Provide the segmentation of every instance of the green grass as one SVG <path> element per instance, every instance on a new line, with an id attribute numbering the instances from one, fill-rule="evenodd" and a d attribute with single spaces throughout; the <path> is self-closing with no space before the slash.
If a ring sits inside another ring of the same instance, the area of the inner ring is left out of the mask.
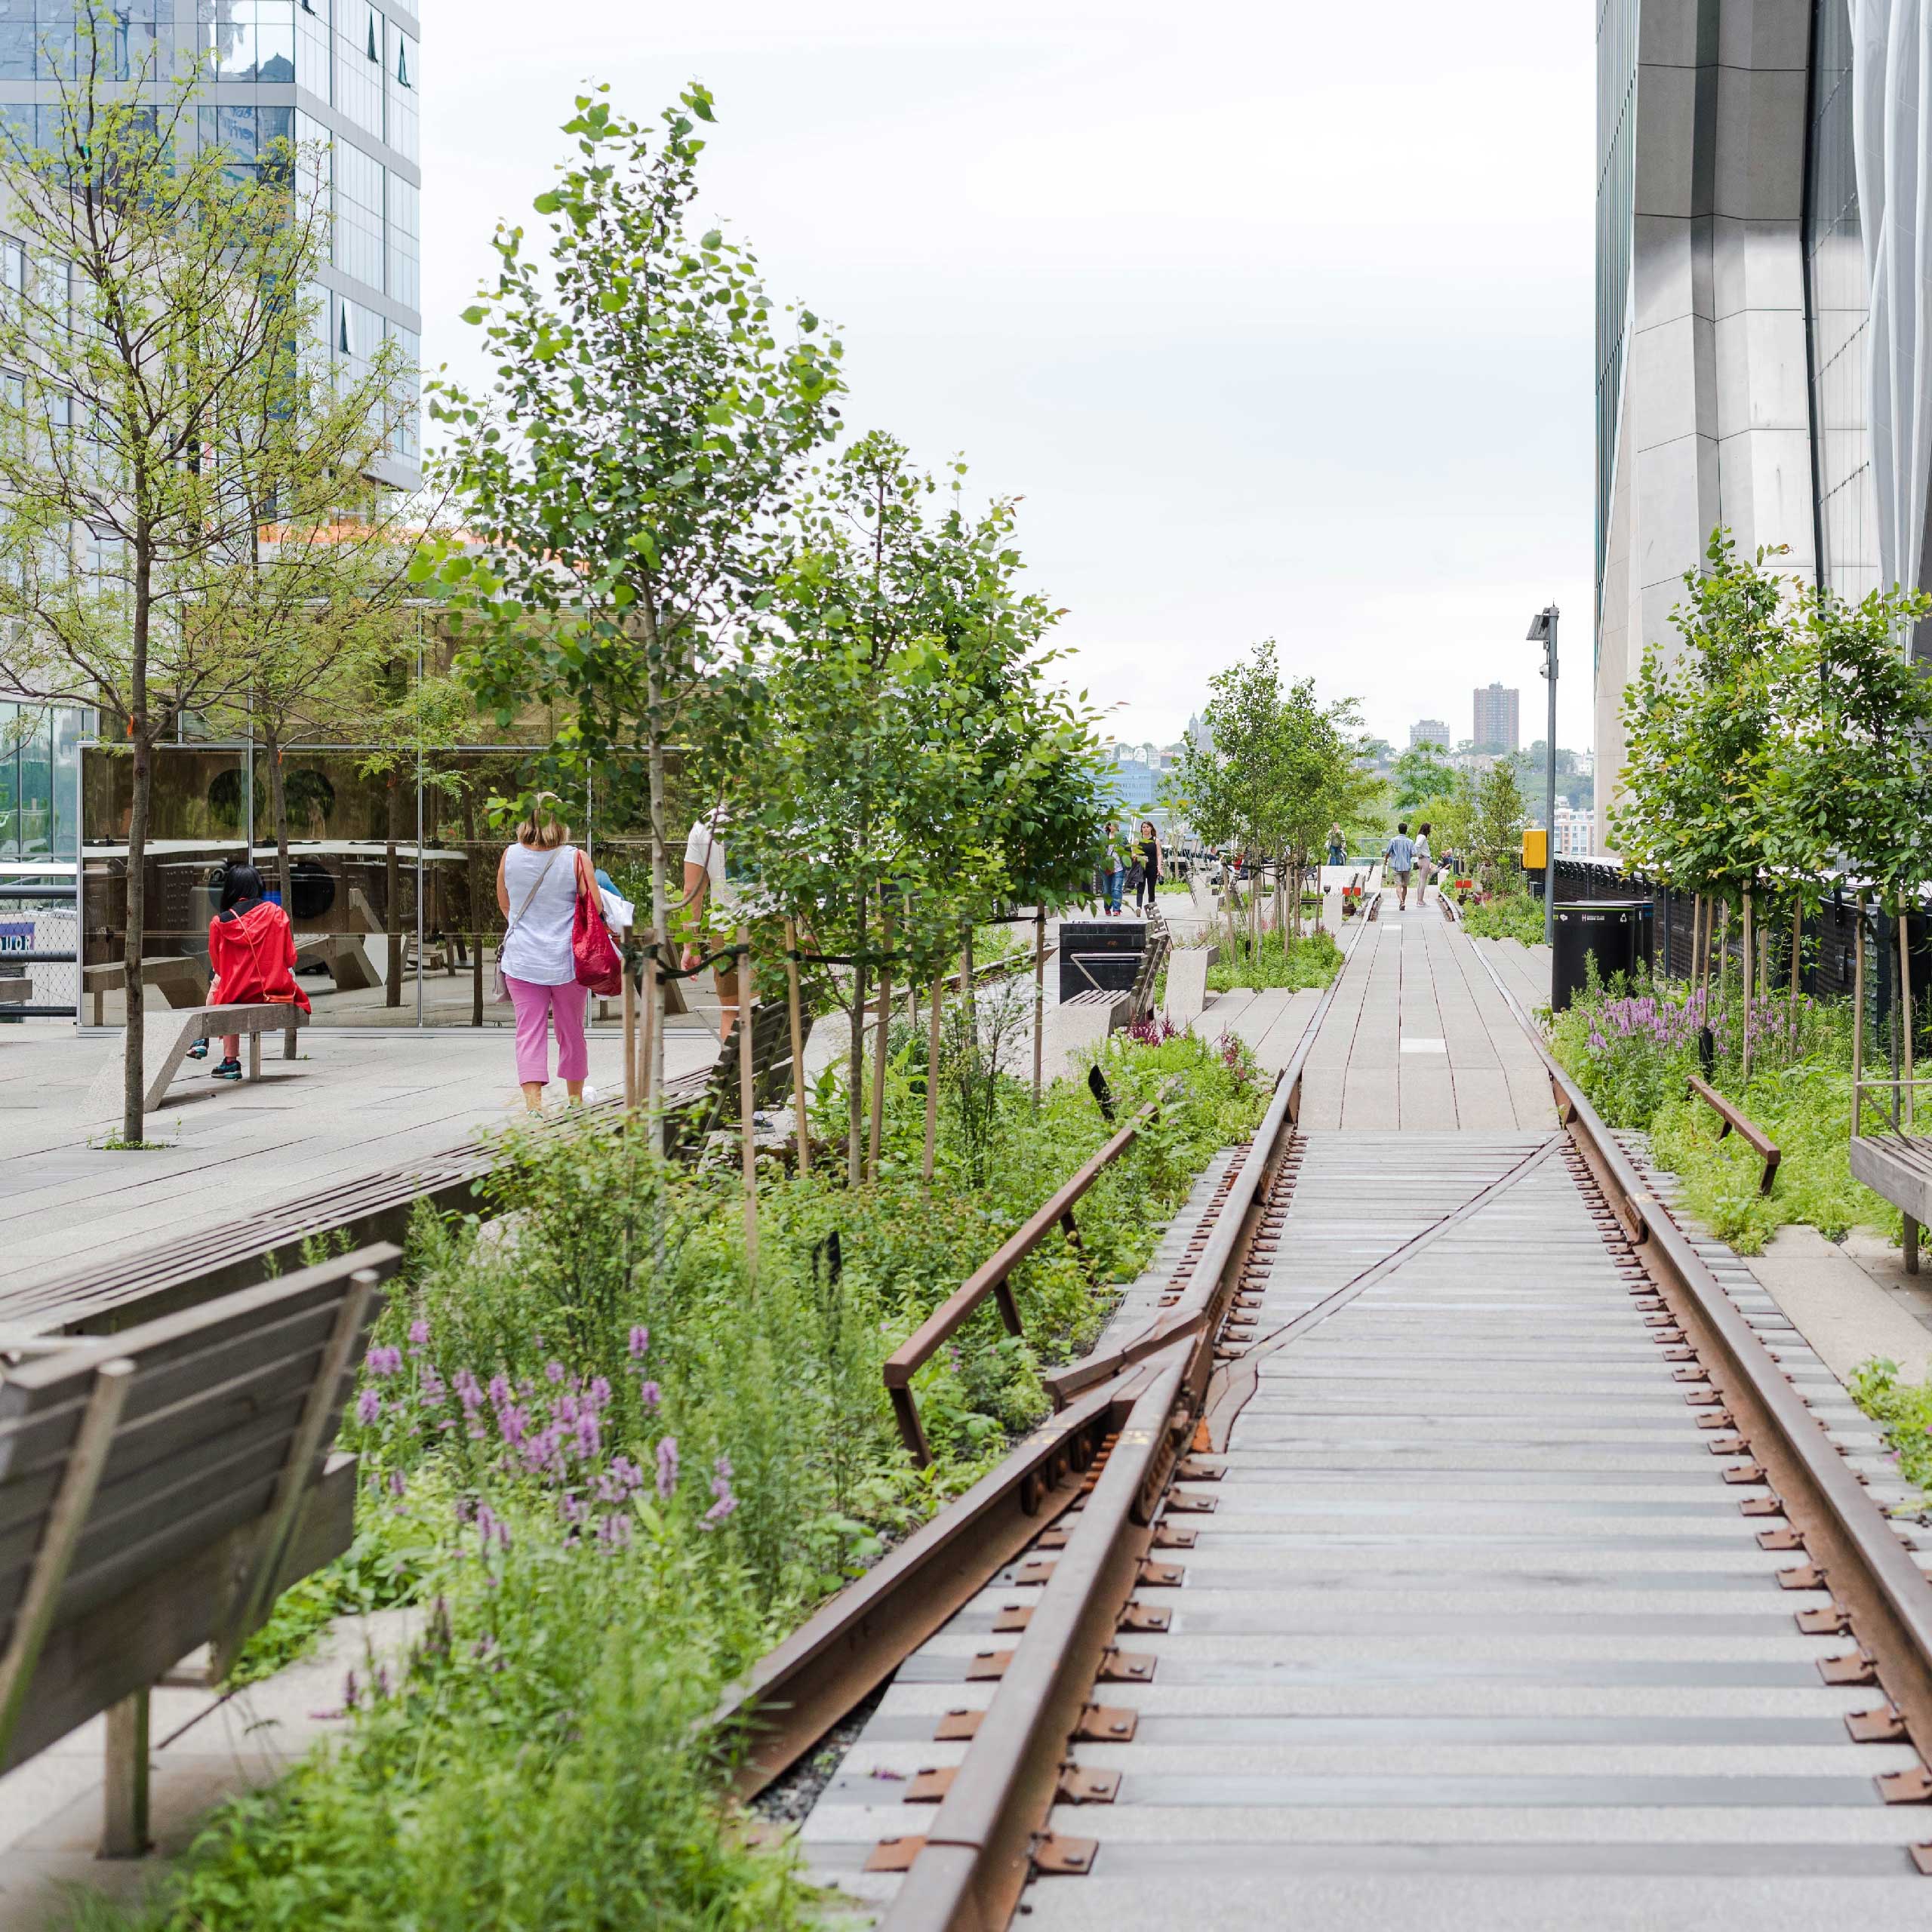
<path id="1" fill-rule="evenodd" d="M 1855 1371 L 1849 1388 L 1854 1400 L 1866 1414 L 1881 1423 L 1898 1460 L 1902 1476 L 1921 1491 L 1932 1490 L 1932 1380 L 1913 1383 L 1900 1380 L 1899 1364 L 1881 1357 L 1866 1361 Z"/>
<path id="2" fill-rule="evenodd" d="M 1299 938 L 1271 931 L 1263 934 L 1258 946 L 1251 943 L 1246 932 L 1238 932 L 1232 950 L 1224 931 L 1219 937 L 1220 958 L 1208 971 L 1208 989 L 1217 992 L 1241 989 L 1285 988 L 1293 989 L 1326 986 L 1340 969 L 1343 958 L 1334 939 L 1327 933 L 1305 933 Z"/>
<path id="3" fill-rule="evenodd" d="M 1463 923 L 1472 937 L 1515 940 L 1526 946 L 1541 943 L 1544 939 L 1545 924 L 1543 904 L 1524 893 L 1503 892 L 1482 903 L 1472 899 L 1469 904 L 1459 909 Z"/>
<path id="4" fill-rule="evenodd" d="M 974 1478 L 1048 1409 L 1039 1371 L 1084 1349 L 1212 1151 L 1253 1128 L 1267 1088 L 1242 1049 L 1115 1036 L 1101 1057 L 1121 1116 L 1180 1075 L 1180 1092 L 1081 1201 L 1078 1250 L 1056 1233 L 1012 1278 L 1026 1334 L 1008 1336 L 989 1304 L 926 1366 L 915 1392 L 935 1462 L 915 1469 L 899 1444 L 879 1374 L 883 1356 L 1111 1134 L 1081 1078 L 1056 1084 L 1036 1115 L 1026 1088 L 967 1056 L 958 1028 L 943 1065 L 937 1183 L 922 1184 L 923 1031 L 893 1044 L 880 1177 L 854 1191 L 826 1172 L 764 1179 L 757 1280 L 746 1278 L 736 1171 L 666 1171 L 629 1139 L 592 1136 L 512 1140 L 494 1180 L 496 1222 L 419 1220 L 343 1435 L 363 1462 L 355 1546 L 347 1559 L 290 1592 L 245 1654 L 235 1681 L 250 1681 L 291 1661 L 342 1611 L 414 1601 L 427 1608 L 427 1630 L 409 1658 L 344 1683 L 341 1734 L 276 1786 L 223 1807 L 159 1895 L 144 1906 L 77 1900 L 73 1923 L 126 1932 L 242 1932 L 272 1927 L 530 1927 L 530 1932 L 753 1932 L 817 1922 L 792 1854 L 749 1846 L 728 1825 L 720 1800 L 729 1767 L 700 1723 L 725 1684 L 826 1597 Z M 812 1097 L 821 1132 L 844 1118 L 835 1073 Z"/>

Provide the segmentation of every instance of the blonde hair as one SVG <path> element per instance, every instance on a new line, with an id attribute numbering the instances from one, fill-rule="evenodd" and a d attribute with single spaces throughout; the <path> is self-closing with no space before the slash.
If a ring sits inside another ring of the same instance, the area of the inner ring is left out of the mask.
<path id="1" fill-rule="evenodd" d="M 540 851 L 552 851 L 568 841 L 569 829 L 561 815 L 561 801 L 554 792 L 545 792 L 536 795 L 531 812 L 517 826 L 516 837 L 519 844 Z"/>

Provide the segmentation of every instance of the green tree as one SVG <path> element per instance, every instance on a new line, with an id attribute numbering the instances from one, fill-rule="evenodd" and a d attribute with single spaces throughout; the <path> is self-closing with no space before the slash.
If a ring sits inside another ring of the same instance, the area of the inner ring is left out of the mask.
<path id="1" fill-rule="evenodd" d="M 140 1143 L 143 1100 L 145 876 L 155 751 L 185 717 L 216 709 L 245 691 L 255 669 L 254 641 L 220 617 L 225 588 L 281 502 L 304 497 L 318 479 L 359 476 L 383 448 L 401 374 L 386 346 L 358 374 L 334 370 L 315 355 L 315 288 L 330 255 L 329 217 L 313 157 L 278 141 L 250 165 L 192 137 L 199 67 L 191 62 L 157 99 L 151 70 L 118 79 L 113 14 L 91 8 L 81 12 L 69 75 L 59 82 L 48 145 L 0 140 L 0 192 L 34 272 L 0 302 L 0 685 L 96 709 L 103 740 L 125 747 L 133 768 L 127 858 L 122 1138 Z"/>
<path id="2" fill-rule="evenodd" d="M 1427 801 L 1450 792 L 1455 784 L 1456 771 L 1435 746 L 1426 742 L 1405 749 L 1395 761 L 1393 770 L 1394 801 L 1396 808 L 1406 812 Z"/>
<path id="3" fill-rule="evenodd" d="M 546 247 L 533 249 L 521 226 L 498 229 L 497 281 L 464 315 L 484 331 L 497 372 L 488 396 L 432 383 L 431 413 L 451 428 L 449 480 L 485 558 L 445 548 L 433 568 L 457 607 L 465 675 L 504 726 L 534 703 L 549 707 L 558 723 L 532 777 L 574 791 L 590 778 L 617 810 L 647 808 L 651 834 L 653 941 L 663 956 L 674 897 L 667 872 L 666 761 L 709 678 L 745 648 L 746 623 L 766 595 L 764 525 L 785 504 L 809 454 L 835 433 L 840 346 L 804 308 L 781 309 L 768 294 L 750 251 L 714 229 L 694 237 L 687 228 L 703 143 L 696 127 L 714 119 L 710 94 L 694 82 L 651 128 L 612 112 L 601 90 L 581 97 L 565 129 L 577 152 L 534 205 L 547 223 Z M 651 1087 L 661 1088 L 663 1026 L 657 1026 Z"/>
<path id="4" fill-rule="evenodd" d="M 1521 837 L 1526 817 L 1526 807 L 1513 761 L 1499 757 L 1475 780 L 1464 837 L 1470 854 L 1477 864 L 1486 869 L 1491 886 L 1497 885 L 1521 860 Z"/>

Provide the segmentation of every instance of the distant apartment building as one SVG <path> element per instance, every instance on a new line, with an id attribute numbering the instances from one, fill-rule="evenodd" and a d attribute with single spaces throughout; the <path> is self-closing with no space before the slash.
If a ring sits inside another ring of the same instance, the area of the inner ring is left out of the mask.
<path id="1" fill-rule="evenodd" d="M 1555 811 L 1555 850 L 1558 857 L 1579 857 L 1587 856 L 1592 850 L 1593 813 L 1589 809 L 1559 804 Z"/>
<path id="2" fill-rule="evenodd" d="M 1520 747 L 1520 692 L 1497 682 L 1474 691 L 1472 747 L 1478 753 L 1511 754 Z"/>
<path id="3" fill-rule="evenodd" d="M 1412 749 L 1424 744 L 1432 744 L 1446 750 L 1453 744 L 1449 728 L 1444 721 L 1425 718 L 1409 728 L 1408 746 Z"/>

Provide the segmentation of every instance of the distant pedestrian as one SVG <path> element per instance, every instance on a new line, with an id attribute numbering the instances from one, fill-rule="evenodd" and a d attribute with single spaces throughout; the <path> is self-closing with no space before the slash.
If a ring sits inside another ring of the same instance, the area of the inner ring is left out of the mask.
<path id="1" fill-rule="evenodd" d="M 1132 848 L 1128 881 L 1135 894 L 1137 914 L 1155 909 L 1158 881 L 1161 875 L 1163 855 L 1157 831 L 1151 820 L 1143 820 Z"/>
<path id="2" fill-rule="evenodd" d="M 720 811 L 694 823 L 686 841 L 684 871 L 685 900 L 690 918 L 702 931 L 708 906 L 714 909 L 733 939 L 736 937 L 737 915 L 743 909 L 745 894 L 741 878 L 733 875 L 728 861 L 724 817 Z M 741 1001 L 738 960 L 736 955 L 714 967 L 715 983 L 720 1006 L 719 1035 L 721 1041 L 728 1039 L 737 1019 Z M 687 972 L 697 965 L 703 954 L 697 944 L 688 943 L 682 949 L 680 962 Z"/>
<path id="3" fill-rule="evenodd" d="M 1337 822 L 1331 825 L 1327 835 L 1327 864 L 1332 867 L 1341 867 L 1346 864 L 1346 851 L 1343 829 Z"/>
<path id="4" fill-rule="evenodd" d="M 1398 909 L 1404 909 L 1414 862 L 1414 843 L 1408 835 L 1406 821 L 1401 821 L 1386 848 L 1383 857 L 1386 866 L 1395 878 L 1398 887 Z"/>
<path id="5" fill-rule="evenodd" d="M 571 844 L 555 794 L 540 793 L 500 863 L 496 897 L 508 923 L 497 958 L 515 1014 L 517 1074 L 528 1109 L 538 1111 L 549 1075 L 549 1033 L 555 1033 L 558 1071 L 571 1104 L 583 1103 L 589 1066 L 584 1021 L 589 990 L 577 981 L 573 934 L 576 903 L 580 892 L 598 904 L 598 885 L 586 855 Z"/>
<path id="6" fill-rule="evenodd" d="M 1121 910 L 1121 896 L 1127 871 L 1125 844 L 1118 822 L 1109 820 L 1104 831 L 1102 865 L 1103 910 L 1107 916 L 1118 916 Z"/>
<path id="7" fill-rule="evenodd" d="M 1426 903 L 1427 889 L 1431 874 L 1432 857 L 1429 843 L 1431 825 L 1428 821 L 1419 824 L 1414 851 L 1414 864 L 1417 876 L 1419 906 Z"/>
<path id="8" fill-rule="evenodd" d="M 252 863 L 229 865 L 223 878 L 218 912 L 209 927 L 209 958 L 212 977 L 207 1001 L 211 1007 L 285 1004 L 311 1011 L 309 997 L 294 978 L 296 952 L 289 918 L 281 906 L 266 898 L 261 876 Z M 211 1074 L 217 1080 L 239 1081 L 242 1078 L 238 1035 L 223 1038 L 223 1058 Z M 208 1044 L 205 1038 L 190 1049 L 191 1057 L 205 1057 Z"/>

